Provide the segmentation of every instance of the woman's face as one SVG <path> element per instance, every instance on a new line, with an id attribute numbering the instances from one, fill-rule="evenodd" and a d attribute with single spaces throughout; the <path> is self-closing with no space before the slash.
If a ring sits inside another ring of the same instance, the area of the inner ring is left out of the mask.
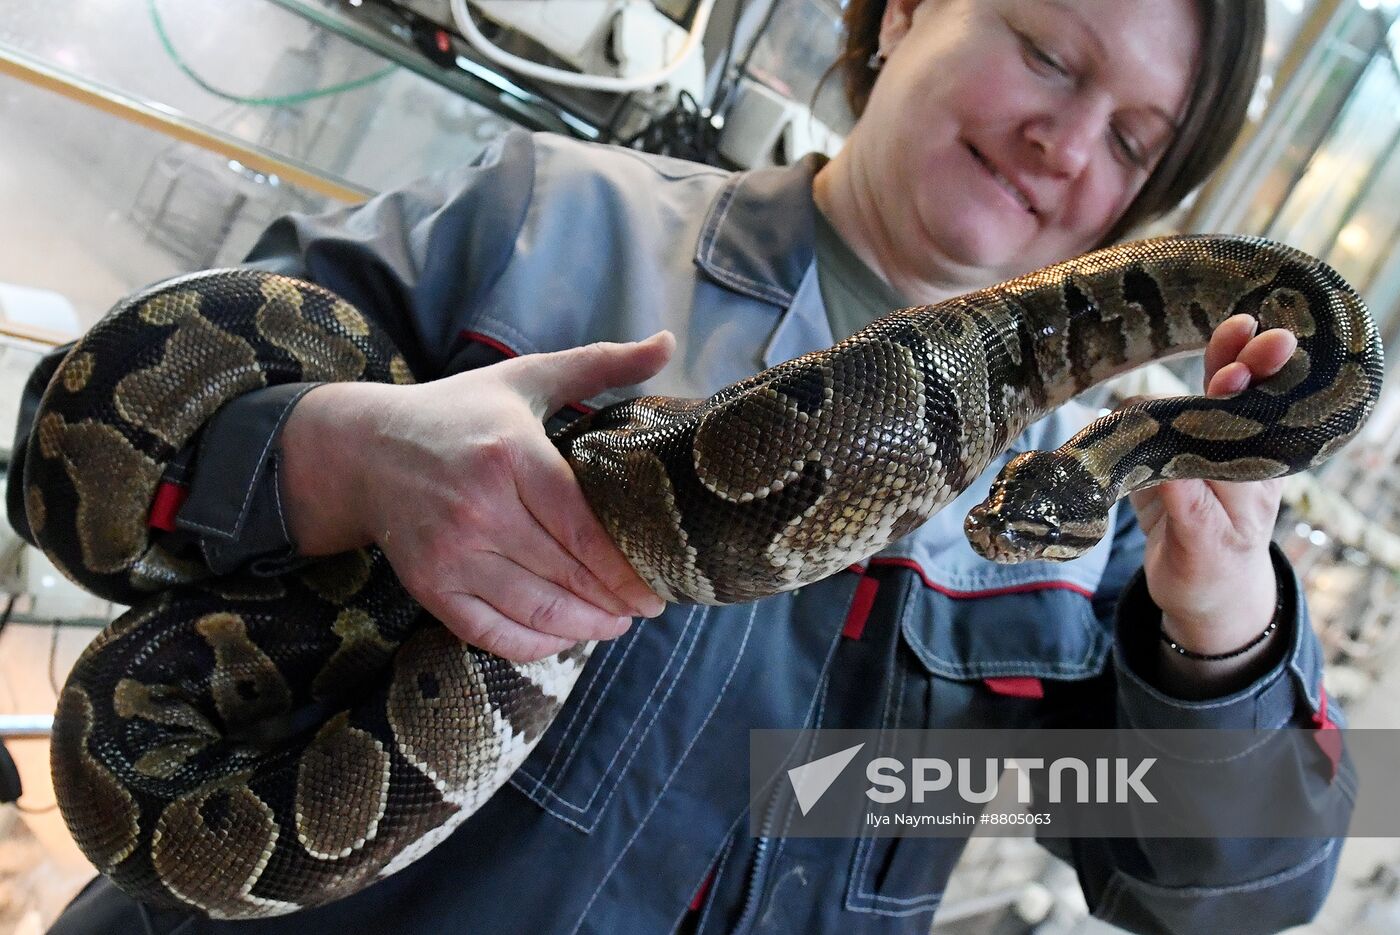
<path id="1" fill-rule="evenodd" d="M 852 141 L 859 148 L 860 175 L 874 199 L 884 232 L 912 255 L 925 251 L 966 278 L 997 282 L 1086 251 L 1101 241 L 1133 199 L 1166 148 L 1185 107 L 1194 75 L 1200 28 L 1195 0 L 889 0 L 881 32 L 882 49 L 888 54 Z"/>

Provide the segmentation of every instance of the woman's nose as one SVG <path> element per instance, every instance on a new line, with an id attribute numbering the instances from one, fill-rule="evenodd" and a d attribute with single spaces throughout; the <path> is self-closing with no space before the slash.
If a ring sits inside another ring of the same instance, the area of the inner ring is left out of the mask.
<path id="1" fill-rule="evenodd" d="M 1078 175 L 1087 165 L 1095 149 L 1107 137 L 1109 116 L 1106 108 L 1089 101 L 1065 102 L 1063 107 L 1048 110 L 1031 118 L 1025 126 L 1025 137 L 1034 150 L 1043 170 L 1057 176 L 1071 178 Z"/>

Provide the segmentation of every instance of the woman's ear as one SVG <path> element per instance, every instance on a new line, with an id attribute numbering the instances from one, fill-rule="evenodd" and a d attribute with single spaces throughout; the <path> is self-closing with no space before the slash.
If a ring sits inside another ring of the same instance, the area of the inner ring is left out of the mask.
<path id="1" fill-rule="evenodd" d="M 888 0 L 881 20 L 878 53 L 883 60 L 893 53 L 894 49 L 908 32 L 911 25 L 914 11 L 924 0 Z"/>

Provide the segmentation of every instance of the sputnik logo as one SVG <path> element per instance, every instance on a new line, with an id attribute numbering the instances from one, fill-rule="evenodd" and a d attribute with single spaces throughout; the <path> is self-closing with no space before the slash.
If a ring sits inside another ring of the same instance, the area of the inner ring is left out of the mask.
<path id="1" fill-rule="evenodd" d="M 803 817 L 813 808 L 865 744 L 861 743 L 786 771 Z"/>

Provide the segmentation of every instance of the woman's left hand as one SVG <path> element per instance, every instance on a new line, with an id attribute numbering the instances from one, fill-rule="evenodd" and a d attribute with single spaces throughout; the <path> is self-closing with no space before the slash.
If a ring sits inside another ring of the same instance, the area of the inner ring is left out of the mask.
<path id="1" fill-rule="evenodd" d="M 1197 480 L 1170 481 L 1130 495 L 1146 538 L 1144 565 L 1150 597 L 1163 611 L 1163 630 L 1181 645 L 1197 653 L 1214 654 L 1235 651 L 1263 632 L 1276 611 L 1276 579 L 1268 548 L 1283 492 L 1281 479 L 1244 483 Z M 1281 369 L 1297 346 L 1296 336 L 1278 328 L 1256 335 L 1257 321 L 1243 313 L 1227 320 L 1215 329 L 1205 354 L 1206 395 L 1219 396 L 1235 393 Z"/>

